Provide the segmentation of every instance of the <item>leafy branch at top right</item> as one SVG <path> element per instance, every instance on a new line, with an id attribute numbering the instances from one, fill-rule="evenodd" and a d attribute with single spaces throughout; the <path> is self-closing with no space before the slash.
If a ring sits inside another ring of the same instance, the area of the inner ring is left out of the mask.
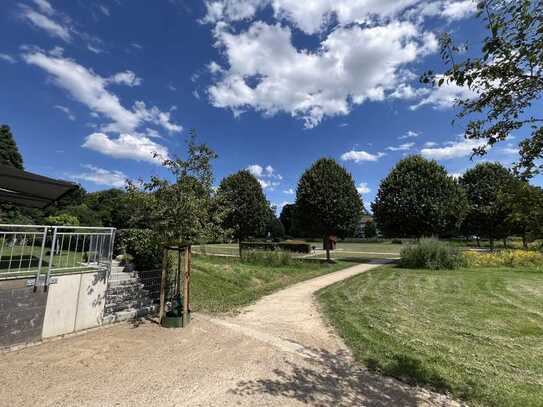
<path id="1" fill-rule="evenodd" d="M 469 119 L 464 135 L 468 139 L 484 141 L 483 145 L 474 150 L 474 155 L 483 155 L 494 145 L 511 137 L 512 133 L 519 131 L 522 140 L 519 145 L 520 157 L 514 168 L 517 174 L 526 179 L 543 171 L 543 109 L 534 105 L 539 99 L 543 91 L 543 0 L 485 0 L 479 2 L 477 17 L 483 20 L 488 31 L 482 43 L 481 55 L 474 58 L 465 57 L 465 47 L 456 45 L 451 35 L 443 34 L 440 39 L 441 57 L 450 68 L 441 76 L 429 70 L 421 78 L 421 82 L 443 87 L 444 83 L 452 83 L 462 87 L 467 86 L 473 91 L 474 97 L 456 101 L 460 109 L 457 115 L 460 119 Z"/>

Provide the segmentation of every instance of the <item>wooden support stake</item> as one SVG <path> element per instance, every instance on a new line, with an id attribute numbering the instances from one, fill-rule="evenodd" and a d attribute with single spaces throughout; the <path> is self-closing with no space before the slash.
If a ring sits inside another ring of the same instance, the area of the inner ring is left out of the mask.
<path id="1" fill-rule="evenodd" d="M 192 265 L 191 258 L 191 247 L 187 246 L 185 249 L 185 266 L 183 282 L 183 320 L 184 324 L 188 323 L 189 313 L 189 296 L 190 274 L 190 270 Z"/>
<path id="2" fill-rule="evenodd" d="M 166 288 L 166 282 L 168 262 L 168 251 L 165 247 L 163 251 L 162 272 L 161 276 L 160 297 L 159 323 L 162 323 L 164 316 L 165 312 L 165 306 L 166 298 L 165 300 Z"/>

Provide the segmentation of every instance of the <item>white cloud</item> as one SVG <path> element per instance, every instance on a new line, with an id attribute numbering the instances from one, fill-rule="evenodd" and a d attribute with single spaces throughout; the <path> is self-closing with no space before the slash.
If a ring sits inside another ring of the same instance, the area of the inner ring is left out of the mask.
<path id="1" fill-rule="evenodd" d="M 258 164 L 254 164 L 247 167 L 248 171 L 257 178 L 263 189 L 268 189 L 273 190 L 281 183 L 279 182 L 283 177 L 275 172 L 274 168 L 270 165 L 264 167 Z"/>
<path id="2" fill-rule="evenodd" d="M 70 42 L 72 38 L 70 30 L 67 26 L 56 22 L 48 16 L 40 13 L 31 8 L 21 4 L 21 16 L 34 26 L 43 30 L 47 32 L 51 36 L 59 38 L 66 42 Z"/>
<path id="3" fill-rule="evenodd" d="M 291 23 L 301 30 L 308 34 L 315 34 L 325 29 L 332 23 L 336 22 L 341 26 L 356 23 L 369 22 L 374 15 L 382 18 L 394 16 L 407 8 L 420 2 L 422 0 L 312 0 L 310 3 L 298 0 L 206 0 L 207 14 L 203 22 L 214 23 L 221 21 L 230 22 L 253 18 L 256 13 L 266 7 L 271 6 L 273 10 L 275 18 Z"/>
<path id="4" fill-rule="evenodd" d="M 463 19 L 472 15 L 476 12 L 477 8 L 477 0 L 468 0 L 452 1 L 444 1 L 441 16 L 446 18 L 450 20 L 458 20 Z"/>
<path id="5" fill-rule="evenodd" d="M 76 180 L 82 180 L 94 183 L 94 184 L 114 187 L 117 188 L 123 188 L 126 184 L 127 176 L 120 171 L 114 170 L 113 171 L 104 169 L 91 165 L 82 166 L 88 170 L 79 174 L 73 175 L 72 178 Z"/>
<path id="6" fill-rule="evenodd" d="M 293 195 L 295 194 L 295 190 L 294 192 L 293 188 L 288 188 L 290 189 L 283 190 L 283 194 L 284 193 L 288 195 Z"/>
<path id="7" fill-rule="evenodd" d="M 372 191 L 371 190 L 370 188 L 369 188 L 367 183 L 363 182 L 361 182 L 357 187 L 357 192 L 358 190 L 359 194 L 366 194 Z"/>
<path id="8" fill-rule="evenodd" d="M 414 141 L 410 143 L 405 143 L 398 146 L 390 146 L 386 148 L 387 150 L 392 151 L 407 151 L 414 147 L 415 145 Z"/>
<path id="9" fill-rule="evenodd" d="M 122 84 L 126 85 L 130 87 L 139 86 L 142 82 L 141 78 L 137 77 L 135 73 L 129 70 L 125 70 L 127 71 L 117 73 L 109 78 L 107 82 L 118 84 Z"/>
<path id="10" fill-rule="evenodd" d="M 50 3 L 46 0 L 33 0 L 34 3 L 42 13 L 49 15 L 53 15 L 55 12 L 53 8 Z"/>
<path id="11" fill-rule="evenodd" d="M 458 100 L 470 99 L 476 96 L 475 92 L 466 87 L 461 87 L 448 81 L 445 81 L 442 86 L 436 86 L 430 89 L 426 89 L 425 95 L 422 100 L 410 106 L 410 110 L 416 110 L 423 106 L 428 105 L 432 106 L 435 109 L 441 110 L 450 108 L 455 106 Z M 435 79 L 439 80 L 441 77 L 439 76 Z"/>
<path id="12" fill-rule="evenodd" d="M 436 142 L 426 142 L 424 145 L 424 147 L 434 147 L 438 145 Z"/>
<path id="13" fill-rule="evenodd" d="M 421 150 L 421 155 L 427 158 L 439 160 L 446 160 L 456 158 L 469 156 L 473 154 L 473 150 L 486 144 L 485 141 L 464 139 L 459 141 L 448 142 L 445 147 L 425 148 Z"/>
<path id="14" fill-rule="evenodd" d="M 514 145 L 510 143 L 508 143 L 506 147 L 502 148 L 499 150 L 502 154 L 509 155 L 515 155 L 515 156 L 519 155 L 519 147 Z"/>
<path id="15" fill-rule="evenodd" d="M 380 152 L 376 154 L 372 154 L 362 150 L 358 151 L 352 150 L 341 155 L 341 159 L 344 161 L 353 161 L 357 163 L 364 162 L 364 161 L 375 162 L 386 154 Z"/>
<path id="16" fill-rule="evenodd" d="M 76 119 L 75 115 L 74 115 L 68 107 L 60 105 L 56 105 L 53 107 L 65 113 L 67 116 L 71 121 L 75 121 Z"/>
<path id="17" fill-rule="evenodd" d="M 9 55 L 4 53 L 0 53 L 0 60 L 2 60 L 9 63 L 14 64 L 17 62 L 15 58 Z"/>
<path id="18" fill-rule="evenodd" d="M 92 71 L 76 63 L 75 61 L 65 58 L 49 56 L 41 52 L 32 52 L 23 54 L 23 58 L 27 63 L 38 66 L 52 76 L 53 82 L 58 86 L 67 91 L 72 97 L 85 105 L 92 111 L 99 114 L 104 117 L 109 118 L 112 122 L 107 125 L 107 129 L 119 131 L 132 131 L 139 125 L 140 119 L 138 115 L 122 106 L 118 97 L 106 90 L 107 80 L 96 74 Z"/>
<path id="19" fill-rule="evenodd" d="M 163 146 L 153 141 L 148 137 L 141 135 L 120 134 L 117 138 L 113 138 L 103 133 L 93 133 L 87 137 L 82 147 L 90 149 L 115 158 L 122 158 L 149 162 L 155 164 L 160 164 L 163 160 L 168 158 L 168 150 Z M 159 156 L 154 157 L 155 153 Z"/>
<path id="20" fill-rule="evenodd" d="M 453 173 L 449 173 L 449 176 L 457 180 L 463 176 L 463 173 L 461 172 L 451 172 Z"/>
<path id="21" fill-rule="evenodd" d="M 433 34 L 419 32 L 419 27 L 409 22 L 394 21 L 385 25 L 366 27 L 354 26 L 336 29 L 322 41 L 319 49 L 314 52 L 296 49 L 292 43 L 292 33 L 288 27 L 257 22 L 253 23 L 247 31 L 235 34 L 219 27 L 216 32 L 218 46 L 224 51 L 229 67 L 208 90 L 211 102 L 215 107 L 228 108 L 238 114 L 249 108 L 271 115 L 282 112 L 304 119 L 306 128 L 317 126 L 325 116 L 347 115 L 354 105 L 359 105 L 367 101 L 382 101 L 392 94 L 403 81 L 412 79 L 412 75 L 404 66 L 437 49 L 437 43 Z"/>
<path id="22" fill-rule="evenodd" d="M 223 71 L 222 67 L 217 63 L 214 61 L 210 62 L 207 67 L 211 74 L 217 74 Z"/>
<path id="23" fill-rule="evenodd" d="M 420 133 L 410 130 L 406 133 L 406 134 L 399 137 L 398 136 L 398 140 L 410 139 L 411 138 L 416 138 L 420 136 Z"/>

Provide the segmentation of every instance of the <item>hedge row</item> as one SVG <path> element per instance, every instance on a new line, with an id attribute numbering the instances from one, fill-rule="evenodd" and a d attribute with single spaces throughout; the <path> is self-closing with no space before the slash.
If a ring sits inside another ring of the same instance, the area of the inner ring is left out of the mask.
<path id="1" fill-rule="evenodd" d="M 278 242 L 280 243 L 272 242 L 241 242 L 240 245 L 241 251 L 248 250 L 270 250 L 268 251 L 281 250 L 290 252 L 301 253 L 311 253 L 311 245 L 307 243 L 303 242 Z"/>

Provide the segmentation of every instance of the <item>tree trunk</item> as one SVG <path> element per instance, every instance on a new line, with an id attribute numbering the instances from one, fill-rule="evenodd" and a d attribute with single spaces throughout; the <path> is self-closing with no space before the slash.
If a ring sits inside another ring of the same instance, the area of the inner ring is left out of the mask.
<path id="1" fill-rule="evenodd" d="M 523 231 L 522 238 L 523 247 L 524 249 L 528 249 L 527 235 L 526 231 Z"/>
<path id="2" fill-rule="evenodd" d="M 492 234 L 489 237 L 490 250 L 493 251 L 494 251 L 494 238 Z"/>
<path id="3" fill-rule="evenodd" d="M 241 242 L 242 244 L 241 238 L 238 238 L 238 242 L 239 256 L 241 260 L 242 257 L 242 247 Z"/>
<path id="4" fill-rule="evenodd" d="M 480 240 L 479 236 L 476 237 L 477 247 L 479 248 L 481 247 Z"/>
<path id="5" fill-rule="evenodd" d="M 507 249 L 507 237 L 503 238 L 503 244 L 505 249 Z"/>
<path id="6" fill-rule="evenodd" d="M 323 239 L 323 245 L 326 252 L 326 260 L 327 262 L 331 262 L 330 251 L 330 240 L 328 235 L 326 235 Z"/>

